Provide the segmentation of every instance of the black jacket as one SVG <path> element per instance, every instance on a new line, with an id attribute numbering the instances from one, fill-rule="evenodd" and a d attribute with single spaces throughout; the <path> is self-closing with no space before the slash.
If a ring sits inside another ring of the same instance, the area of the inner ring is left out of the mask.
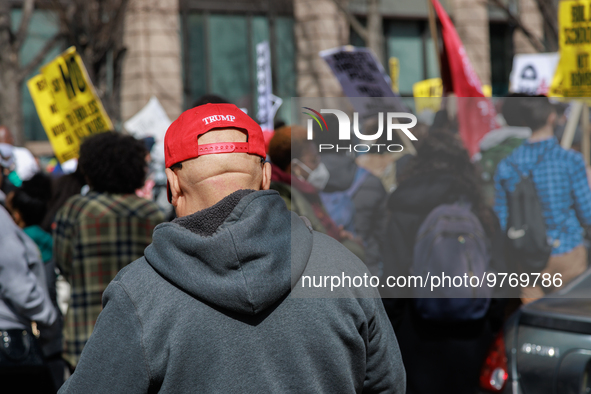
<path id="1" fill-rule="evenodd" d="M 478 321 L 447 323 L 445 324 L 422 320 L 414 310 L 414 301 L 409 298 L 391 298 L 383 300 L 398 337 L 405 366 L 407 370 L 408 386 L 407 393 L 414 394 L 448 393 L 453 394 L 473 394 L 478 386 L 479 372 L 495 333 L 501 327 L 505 302 L 493 300 L 486 316 Z M 457 202 L 466 192 L 452 174 L 442 172 L 420 175 L 402 182 L 389 198 L 387 203 L 389 214 L 384 251 L 385 260 L 384 275 L 409 275 L 409 270 L 413 260 L 413 252 L 417 231 L 430 212 L 439 205 Z M 497 246 L 491 246 L 492 256 L 491 266 L 502 269 L 502 239 L 494 233 L 489 241 Z M 399 293 L 382 289 L 384 297 L 410 297 L 411 293 Z M 498 253 L 494 251 L 495 247 L 501 249 Z"/>

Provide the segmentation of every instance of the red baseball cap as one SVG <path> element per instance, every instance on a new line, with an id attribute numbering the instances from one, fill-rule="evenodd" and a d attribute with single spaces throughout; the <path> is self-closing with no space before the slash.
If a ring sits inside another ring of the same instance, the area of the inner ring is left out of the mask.
<path id="1" fill-rule="evenodd" d="M 261 128 L 254 120 L 233 104 L 205 104 L 183 112 L 171 125 L 167 130 L 164 141 L 165 153 L 165 164 L 167 168 L 177 163 L 206 154 L 231 153 L 249 153 L 265 158 L 266 154 L 264 137 Z M 247 132 L 247 142 L 237 142 L 217 143 L 198 145 L 198 137 L 214 129 L 224 129 L 233 128 Z"/>

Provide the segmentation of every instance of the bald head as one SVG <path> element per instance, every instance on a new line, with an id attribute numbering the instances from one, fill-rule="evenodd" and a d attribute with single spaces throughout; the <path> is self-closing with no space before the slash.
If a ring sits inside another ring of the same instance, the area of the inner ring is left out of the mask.
<path id="1" fill-rule="evenodd" d="M 266 190 L 270 187 L 271 169 L 270 163 L 262 163 L 261 157 L 245 153 L 224 153 L 204 155 L 182 162 L 181 166 L 173 166 L 173 169 L 166 169 L 167 176 L 172 196 L 171 201 L 179 217 L 185 216 L 214 205 L 229 194 L 242 189 Z M 236 129 L 216 129 L 200 136 L 198 140 L 199 145 L 223 142 L 246 142 L 247 138 L 245 133 Z"/>
<path id="2" fill-rule="evenodd" d="M 5 143 L 10 145 L 14 145 L 14 139 L 12 134 L 10 130 L 7 126 L 4 125 L 0 125 L 0 143 Z"/>

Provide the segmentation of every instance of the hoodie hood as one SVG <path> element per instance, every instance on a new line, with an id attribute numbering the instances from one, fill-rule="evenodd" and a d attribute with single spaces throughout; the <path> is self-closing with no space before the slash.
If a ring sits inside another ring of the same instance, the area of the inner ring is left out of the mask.
<path id="1" fill-rule="evenodd" d="M 357 172 L 358 167 L 353 158 L 342 154 L 329 154 L 321 154 L 321 160 L 325 165 L 330 174 L 328 182 L 323 191 L 328 193 L 332 192 L 343 191 L 349 189 L 353 183 Z"/>
<path id="2" fill-rule="evenodd" d="M 276 191 L 255 191 L 243 197 L 214 233 L 206 236 L 198 234 L 176 223 L 162 223 L 154 229 L 152 244 L 147 247 L 145 253 L 146 260 L 159 274 L 193 297 L 230 311 L 251 315 L 260 313 L 287 295 L 300 277 L 306 266 L 312 249 L 312 233 L 298 216 L 287 210 L 284 201 Z"/>
<path id="3" fill-rule="evenodd" d="M 401 183 L 388 199 L 388 209 L 391 211 L 401 211 L 420 214 L 427 213 L 437 206 L 448 201 L 454 202 L 461 193 L 458 189 L 458 185 L 453 176 L 449 174 L 436 172 L 416 176 Z"/>
<path id="4" fill-rule="evenodd" d="M 256 191 L 249 189 L 241 189 L 227 196 L 217 203 L 210 207 L 187 216 L 175 218 L 172 222 L 177 224 L 201 236 L 210 236 L 216 233 L 219 228 L 232 212 L 244 196 Z"/>

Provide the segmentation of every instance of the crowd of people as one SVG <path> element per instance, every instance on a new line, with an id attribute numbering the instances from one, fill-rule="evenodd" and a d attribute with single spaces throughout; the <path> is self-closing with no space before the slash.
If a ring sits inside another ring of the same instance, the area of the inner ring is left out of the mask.
<path id="1" fill-rule="evenodd" d="M 561 148 L 555 135 L 561 111 L 545 97 L 510 97 L 501 108 L 503 128 L 491 131 L 480 143 L 481 155 L 470 158 L 452 122 L 436 122 L 415 141 L 416 155 L 390 155 L 390 174 L 363 167 L 371 153 L 358 158 L 348 152 L 318 153 L 318 141 L 308 139 L 308 131 L 297 125 L 278 125 L 268 145 L 258 124 L 233 105 L 216 96 L 206 96 L 178 118 L 167 131 L 164 144 L 166 196 L 174 210 L 167 212 L 154 201 L 149 182 L 151 144 L 123 133 L 109 132 L 91 136 L 82 143 L 76 171 L 59 177 L 45 173 L 22 148 L 13 147 L 10 130 L 0 126 L 0 352 L 0 386 L 19 393 L 146 392 L 303 392 L 476 393 L 485 357 L 509 314 L 522 303 L 532 302 L 554 289 L 540 286 L 519 288 L 516 293 L 490 292 L 471 298 L 426 299 L 412 289 L 350 287 L 335 296 L 327 289 L 300 294 L 302 277 L 335 273 L 368 274 L 382 279 L 416 274 L 423 267 L 441 266 L 445 271 L 512 272 L 561 274 L 565 285 L 587 269 L 586 229 L 591 223 L 591 191 L 582 154 Z"/>

